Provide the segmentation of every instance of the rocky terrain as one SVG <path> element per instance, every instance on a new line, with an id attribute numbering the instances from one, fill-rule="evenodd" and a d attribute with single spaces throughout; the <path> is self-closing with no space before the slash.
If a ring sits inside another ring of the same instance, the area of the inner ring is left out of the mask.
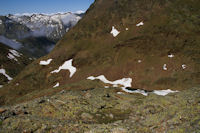
<path id="1" fill-rule="evenodd" d="M 56 93 L 52 96 L 45 96 L 37 99 L 12 106 L 2 106 L 0 109 L 0 132 L 3 133 L 17 132 L 30 133 L 38 133 L 42 132 L 57 133 L 118 133 L 167 133 L 195 133 L 200 132 L 200 88 L 196 87 L 177 93 L 169 94 L 166 96 L 159 96 L 151 93 L 149 96 L 144 96 L 140 94 L 130 94 L 121 92 L 121 89 L 113 88 L 93 88 L 82 90 L 66 90 L 59 88 L 60 92 Z"/>

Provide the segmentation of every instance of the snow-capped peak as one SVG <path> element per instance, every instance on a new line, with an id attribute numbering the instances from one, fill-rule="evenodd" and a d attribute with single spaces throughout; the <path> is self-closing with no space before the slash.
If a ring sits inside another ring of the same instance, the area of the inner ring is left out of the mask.
<path id="1" fill-rule="evenodd" d="M 17 22 L 28 27 L 32 32 L 32 36 L 45 36 L 49 38 L 49 37 L 54 39 L 62 37 L 68 30 L 65 30 L 74 26 L 81 18 L 78 13 L 65 12 L 67 13 L 44 14 L 40 13 L 25 13 L 21 14 L 9 15 L 7 17 L 12 20 Z M 81 12 L 79 11 L 79 13 L 83 13 Z"/>

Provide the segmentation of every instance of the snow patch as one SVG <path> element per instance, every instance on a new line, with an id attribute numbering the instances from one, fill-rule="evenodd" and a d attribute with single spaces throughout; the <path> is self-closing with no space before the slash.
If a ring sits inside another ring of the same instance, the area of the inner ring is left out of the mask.
<path id="1" fill-rule="evenodd" d="M 69 30 L 69 28 L 66 28 L 66 32 L 70 31 Z"/>
<path id="2" fill-rule="evenodd" d="M 1 19 L 0 20 L 0 25 L 3 23 Z"/>
<path id="3" fill-rule="evenodd" d="M 3 74 L 9 81 L 13 79 L 14 78 L 12 78 L 8 75 L 6 73 L 5 69 L 0 69 L 0 74 Z"/>
<path id="4" fill-rule="evenodd" d="M 43 65 L 49 65 L 51 63 L 52 59 L 48 59 L 47 61 L 40 61 L 40 63 L 38 64 Z"/>
<path id="5" fill-rule="evenodd" d="M 128 93 L 139 93 L 146 96 L 149 95 L 143 90 L 134 90 L 134 91 L 126 89 L 128 87 L 132 87 L 131 82 L 132 84 L 132 79 L 130 78 L 125 78 L 114 81 L 108 81 L 105 77 L 104 75 L 101 75 L 97 77 L 91 76 L 86 79 L 92 80 L 96 80 L 97 79 L 107 84 L 110 84 L 114 86 L 112 87 L 121 87 L 123 91 L 127 92 Z"/>
<path id="6" fill-rule="evenodd" d="M 58 68 L 58 69 L 51 72 L 52 73 L 57 73 L 61 71 L 59 70 L 69 70 L 70 74 L 70 78 L 73 76 L 76 71 L 76 67 L 72 66 L 72 63 L 73 59 L 71 59 L 65 62 L 64 63 L 63 65 Z"/>
<path id="7" fill-rule="evenodd" d="M 168 95 L 170 93 L 176 93 L 180 91 L 173 91 L 169 89 L 167 90 L 155 90 L 151 93 L 153 93 L 157 95 L 164 96 Z M 129 90 L 125 88 L 121 88 L 124 89 L 122 90 L 128 93 L 137 93 L 141 94 L 145 96 L 149 96 L 147 95 L 150 93 L 152 92 L 148 92 L 147 92 L 143 90 L 139 89 L 135 90 Z"/>
<path id="8" fill-rule="evenodd" d="M 137 24 L 136 25 L 137 27 L 142 26 L 144 25 L 143 21 Z"/>
<path id="9" fill-rule="evenodd" d="M 122 90 L 128 93 L 137 93 L 141 94 L 145 96 L 148 96 L 148 93 L 143 90 L 138 89 L 136 90 L 129 90 L 123 87 Z"/>
<path id="10" fill-rule="evenodd" d="M 137 93 L 141 94 L 145 96 L 148 96 L 149 93 L 151 93 L 151 92 L 148 92 L 144 90 L 138 89 L 134 90 L 130 90 L 126 88 L 130 88 L 132 87 L 131 82 L 132 84 L 132 79 L 130 78 L 125 78 L 114 81 L 110 81 L 106 79 L 104 75 L 101 75 L 97 77 L 91 76 L 86 79 L 91 80 L 99 80 L 105 83 L 106 84 L 110 84 L 114 86 L 112 87 L 121 87 L 124 92 L 131 93 Z M 152 93 L 154 93 L 158 95 L 164 96 L 170 93 L 174 93 L 179 91 L 173 91 L 169 89 L 167 90 L 154 90 Z M 122 92 L 117 92 L 117 94 L 125 94 Z M 105 86 L 105 88 L 108 88 L 108 86 Z"/>
<path id="11" fill-rule="evenodd" d="M 158 95 L 164 96 L 169 94 L 170 93 L 175 93 L 180 91 L 173 91 L 169 89 L 167 90 L 155 90 L 152 92 Z"/>
<path id="12" fill-rule="evenodd" d="M 167 70 L 167 65 L 165 63 L 163 66 L 163 70 L 167 71 L 165 70 Z"/>
<path id="13" fill-rule="evenodd" d="M 8 59 L 18 61 L 16 57 L 10 53 L 8 53 L 7 58 L 10 58 Z"/>
<path id="14" fill-rule="evenodd" d="M 18 53 L 16 50 L 9 49 L 9 52 L 11 53 L 8 53 L 7 58 L 11 59 L 12 60 L 18 61 L 19 60 L 15 57 L 19 57 L 23 54 Z"/>
<path id="15" fill-rule="evenodd" d="M 114 28 L 116 27 L 112 26 L 112 31 L 110 33 L 114 36 L 112 37 L 116 37 L 120 32 L 116 29 Z"/>
<path id="16" fill-rule="evenodd" d="M 182 69 L 186 69 L 187 67 L 184 63 L 182 66 Z"/>
<path id="17" fill-rule="evenodd" d="M 125 93 L 122 92 L 117 92 L 117 94 L 121 95 Z"/>
<path id="18" fill-rule="evenodd" d="M 18 53 L 16 50 L 9 49 L 9 50 L 14 56 L 19 57 L 23 54 Z"/>
<path id="19" fill-rule="evenodd" d="M 4 85 L 0 85 L 0 88 L 4 87 L 2 86 Z"/>
<path id="20" fill-rule="evenodd" d="M 167 56 L 170 58 L 173 58 L 174 56 L 175 55 L 171 54 Z"/>
<path id="21" fill-rule="evenodd" d="M 117 87 L 122 86 L 126 88 L 127 87 L 131 87 L 132 79 L 130 78 L 125 78 L 114 81 L 110 81 L 106 79 L 104 75 L 101 75 L 97 77 L 91 76 L 86 79 L 93 80 L 97 79 L 107 84 L 110 84 L 114 86 L 112 87 Z"/>
<path id="22" fill-rule="evenodd" d="M 52 87 L 54 88 L 59 87 L 60 84 L 58 83 L 54 86 Z"/>

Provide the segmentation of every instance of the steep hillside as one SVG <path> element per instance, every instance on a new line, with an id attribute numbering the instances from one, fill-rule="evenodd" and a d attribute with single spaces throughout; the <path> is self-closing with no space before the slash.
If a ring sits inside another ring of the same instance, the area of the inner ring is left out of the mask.
<path id="1" fill-rule="evenodd" d="M 199 85 L 200 77 L 200 40 L 199 36 L 200 30 L 200 21 L 199 17 L 200 7 L 200 1 L 196 0 L 152 0 L 148 1 L 144 0 L 136 0 L 132 1 L 128 0 L 96 0 L 86 13 L 82 20 L 63 37 L 49 55 L 38 60 L 30 65 L 12 82 L 4 90 L 0 89 L 1 103 L 12 103 L 14 99 L 21 97 L 34 91 L 35 92 L 45 89 L 51 88 L 56 84 L 64 87 L 65 84 L 75 83 L 83 80 L 87 82 L 86 78 L 93 80 L 97 78 L 110 85 L 127 88 L 133 90 L 139 89 L 148 90 L 160 90 L 164 89 L 181 90 L 190 88 Z M 87 89 L 81 84 L 79 84 L 77 88 Z M 14 88 L 12 86 L 20 81 L 20 85 Z M 43 61 L 45 65 L 41 65 L 39 61 Z M 104 74 L 104 77 L 96 77 Z M 26 100 L 34 97 L 30 96 Z M 117 80 L 116 82 L 110 82 Z"/>
<path id="2" fill-rule="evenodd" d="M 24 67 L 32 62 L 32 59 L 27 57 L 13 49 L 1 43 L 0 44 L 0 51 L 1 49 L 0 56 L 0 88 L 4 87 L 2 86 L 4 85 L 11 81 L 16 75 L 20 73 Z"/>

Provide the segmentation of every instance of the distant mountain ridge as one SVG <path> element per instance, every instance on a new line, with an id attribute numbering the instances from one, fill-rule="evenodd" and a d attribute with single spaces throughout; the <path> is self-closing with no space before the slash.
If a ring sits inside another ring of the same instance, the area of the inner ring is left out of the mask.
<path id="1" fill-rule="evenodd" d="M 58 40 L 72 27 L 81 19 L 82 13 L 80 14 L 68 12 L 66 13 L 47 14 L 32 14 L 18 15 L 20 14 L 14 15 L 10 15 L 12 14 L 7 15 L 8 18 L 23 25 L 24 25 L 30 29 L 31 31 L 30 35 L 38 37 L 39 36 L 44 36 L 49 38 L 53 40 Z"/>
<path id="2" fill-rule="evenodd" d="M 83 11 L 78 11 L 77 13 L 73 13 L 69 12 L 65 13 L 45 14 L 39 14 L 35 13 L 31 14 L 24 13 L 26 14 L 13 14 L 15 15 L 10 14 L 5 16 L 0 16 L 0 42 L 5 44 L 15 49 L 20 51 L 20 52 L 28 54 L 28 56 L 31 56 L 37 58 L 45 55 L 49 53 L 53 48 L 57 42 L 57 41 L 61 39 L 64 34 L 71 28 L 81 19 L 83 15 Z"/>

